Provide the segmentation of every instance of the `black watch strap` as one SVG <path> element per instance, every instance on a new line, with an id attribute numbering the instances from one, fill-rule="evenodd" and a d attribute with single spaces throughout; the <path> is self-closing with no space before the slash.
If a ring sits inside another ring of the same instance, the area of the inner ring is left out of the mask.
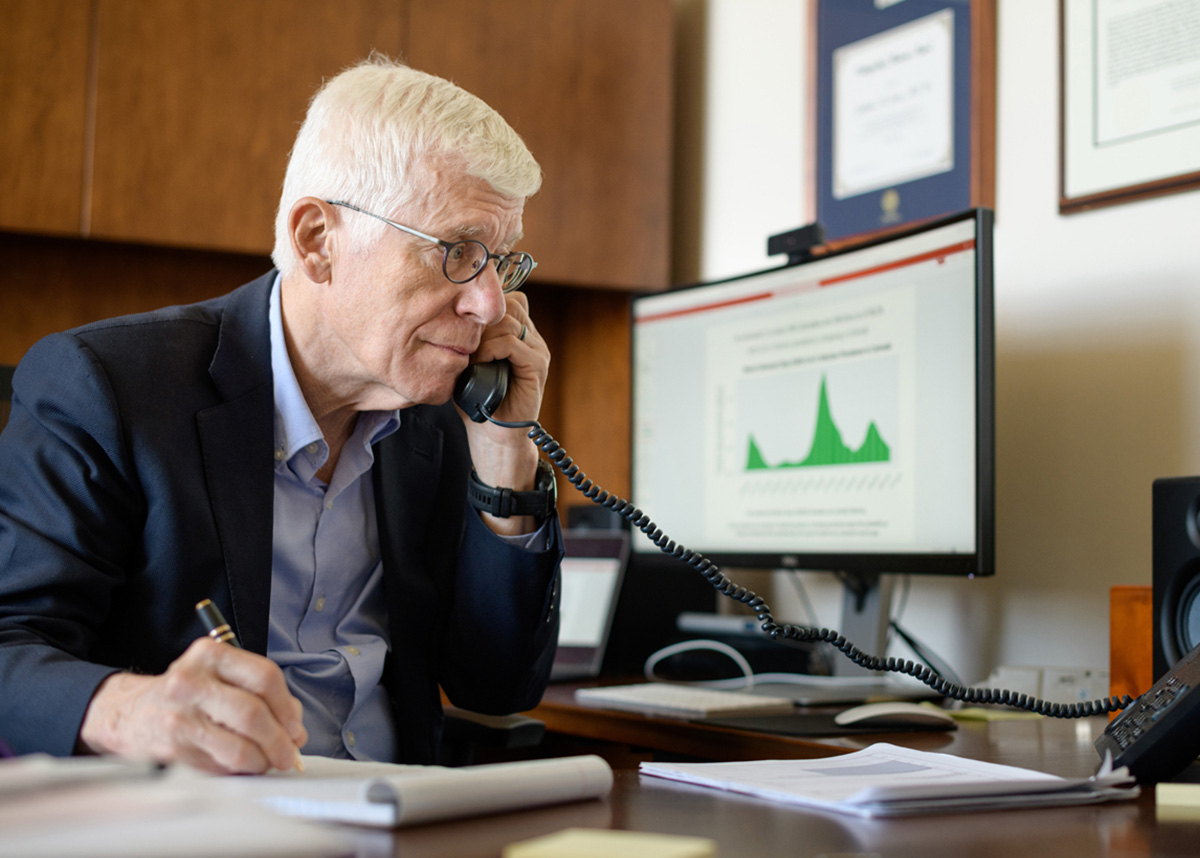
<path id="1" fill-rule="evenodd" d="M 482 483 L 473 468 L 468 483 L 468 500 L 474 508 L 501 518 L 514 516 L 531 515 L 543 520 L 549 517 L 555 510 L 556 483 L 551 465 L 544 460 L 539 460 L 535 489 L 531 491 L 518 491 L 508 488 L 496 488 Z"/>

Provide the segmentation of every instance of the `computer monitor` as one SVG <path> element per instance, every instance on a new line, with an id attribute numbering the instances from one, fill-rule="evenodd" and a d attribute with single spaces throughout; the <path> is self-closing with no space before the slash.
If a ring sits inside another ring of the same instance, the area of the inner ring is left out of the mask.
<path id="1" fill-rule="evenodd" d="M 727 572 L 742 568 L 836 571 L 862 584 L 847 603 L 867 612 L 879 573 L 981 576 L 994 573 L 992 213 L 982 208 L 798 264 L 664 293 L 636 296 L 632 309 L 632 500 L 673 540 L 712 559 Z M 843 617 L 842 632 L 874 655 L 886 630 L 886 604 L 882 616 Z M 640 566 L 657 562 L 679 564 L 638 532 L 631 546 Z"/>

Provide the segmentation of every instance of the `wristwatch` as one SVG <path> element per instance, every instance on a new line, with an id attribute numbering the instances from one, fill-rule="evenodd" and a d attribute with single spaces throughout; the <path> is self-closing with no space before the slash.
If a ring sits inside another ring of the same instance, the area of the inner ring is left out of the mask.
<path id="1" fill-rule="evenodd" d="M 468 483 L 468 500 L 474 508 L 502 518 L 532 514 L 542 521 L 555 512 L 556 494 L 556 483 L 552 466 L 545 460 L 539 458 L 535 486 L 533 491 L 518 491 L 508 488 L 496 488 L 482 483 L 473 468 Z"/>

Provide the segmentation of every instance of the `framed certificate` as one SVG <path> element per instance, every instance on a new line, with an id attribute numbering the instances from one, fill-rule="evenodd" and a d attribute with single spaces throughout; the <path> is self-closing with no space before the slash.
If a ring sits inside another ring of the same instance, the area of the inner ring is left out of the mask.
<path id="1" fill-rule="evenodd" d="M 1200 0 L 1060 0 L 1061 170 L 1059 209 L 1062 214 L 1200 187 Z"/>
<path id="2" fill-rule="evenodd" d="M 816 7 L 816 212 L 830 244 L 867 237 L 972 207 L 992 207 L 994 194 L 995 40 L 995 0 L 818 0 Z"/>

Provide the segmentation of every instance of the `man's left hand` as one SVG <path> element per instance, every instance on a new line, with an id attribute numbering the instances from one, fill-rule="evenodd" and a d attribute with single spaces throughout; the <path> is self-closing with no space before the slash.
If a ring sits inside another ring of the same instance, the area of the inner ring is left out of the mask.
<path id="1" fill-rule="evenodd" d="M 537 420 L 544 392 L 550 360 L 549 349 L 530 318 L 527 294 L 518 291 L 506 295 L 506 314 L 501 321 L 485 330 L 479 347 L 473 357 L 473 363 L 507 359 L 511 366 L 507 394 L 493 416 L 508 423 Z M 525 491 L 534 489 L 538 452 L 525 431 L 497 426 L 489 422 L 476 423 L 463 415 L 474 465 L 480 480 L 489 485 Z M 510 535 L 530 532 L 537 526 L 530 517 L 497 518 L 483 513 L 484 520 L 494 532 Z"/>

